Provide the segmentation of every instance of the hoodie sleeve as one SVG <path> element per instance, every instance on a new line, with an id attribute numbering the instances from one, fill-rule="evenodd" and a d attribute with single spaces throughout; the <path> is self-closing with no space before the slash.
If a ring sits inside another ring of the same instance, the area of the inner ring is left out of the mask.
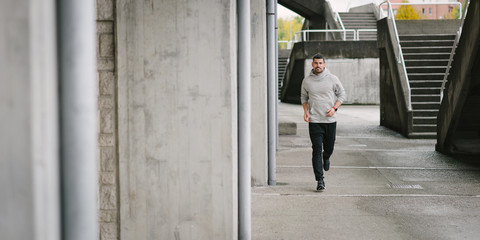
<path id="1" fill-rule="evenodd" d="M 308 103 L 309 98 L 308 93 L 307 89 L 306 91 L 306 85 L 308 85 L 304 82 L 306 82 L 305 79 L 303 79 L 301 87 L 301 104 L 303 105 L 304 103 Z"/>
<path id="2" fill-rule="evenodd" d="M 346 93 L 341 83 L 338 78 L 336 78 L 335 89 L 335 94 L 337 98 L 337 100 L 341 103 L 343 103 L 346 99 Z"/>

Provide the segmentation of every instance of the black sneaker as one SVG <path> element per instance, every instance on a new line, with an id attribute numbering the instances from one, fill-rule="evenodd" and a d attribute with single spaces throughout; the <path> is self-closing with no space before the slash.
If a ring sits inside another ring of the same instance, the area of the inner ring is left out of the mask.
<path id="1" fill-rule="evenodd" d="M 328 171 L 330 167 L 330 163 L 329 159 L 324 159 L 323 164 L 323 169 L 326 171 Z"/>
<path id="2" fill-rule="evenodd" d="M 325 184 L 323 180 L 321 180 L 317 182 L 317 186 L 316 190 L 319 191 L 324 190 L 325 188 Z"/>

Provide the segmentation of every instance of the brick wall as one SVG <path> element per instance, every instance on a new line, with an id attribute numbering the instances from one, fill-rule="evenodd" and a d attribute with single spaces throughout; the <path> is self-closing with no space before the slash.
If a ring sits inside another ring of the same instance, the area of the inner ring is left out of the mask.
<path id="1" fill-rule="evenodd" d="M 115 0 L 96 0 L 97 14 L 97 66 L 99 87 L 98 98 L 99 134 L 98 132 L 99 155 L 98 159 L 99 181 L 98 199 L 99 215 L 99 240 L 106 240 L 118 239 L 118 226 L 119 222 L 118 209 L 118 160 L 116 140 L 117 135 L 116 126 L 116 93 L 115 54 L 115 39 L 114 35 L 115 23 Z"/>

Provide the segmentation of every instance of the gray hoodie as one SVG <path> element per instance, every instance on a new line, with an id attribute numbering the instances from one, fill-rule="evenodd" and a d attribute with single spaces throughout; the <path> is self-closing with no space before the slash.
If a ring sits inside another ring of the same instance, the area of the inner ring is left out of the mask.
<path id="1" fill-rule="evenodd" d="M 342 103 L 346 98 L 346 93 L 340 81 L 335 75 L 331 74 L 329 70 L 326 67 L 320 75 L 315 75 L 312 70 L 309 75 L 310 76 L 305 77 L 302 83 L 301 92 L 301 103 L 308 103 L 310 118 L 310 122 L 315 123 L 329 123 L 336 122 L 336 113 L 331 117 L 326 117 L 326 111 L 334 106 L 334 105 L 337 100 Z"/>

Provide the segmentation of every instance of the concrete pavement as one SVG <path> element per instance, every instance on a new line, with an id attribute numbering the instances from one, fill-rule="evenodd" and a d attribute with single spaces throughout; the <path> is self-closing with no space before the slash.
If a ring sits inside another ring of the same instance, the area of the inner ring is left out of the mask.
<path id="1" fill-rule="evenodd" d="M 309 140 L 307 123 L 303 122 L 303 111 L 300 105 L 279 103 L 279 122 L 297 122 L 297 135 L 280 135 L 279 140 L 279 150 L 277 154 L 277 186 L 256 187 L 252 188 L 252 239 L 268 240 L 289 239 L 480 239 L 480 169 L 478 165 L 469 164 L 473 159 L 461 158 L 455 159 L 435 152 L 435 140 L 412 140 L 379 125 L 379 106 L 341 106 L 338 112 L 337 139 L 330 170 L 325 174 L 326 190 L 319 192 L 315 191 L 316 184 L 311 165 L 311 145 Z"/>

